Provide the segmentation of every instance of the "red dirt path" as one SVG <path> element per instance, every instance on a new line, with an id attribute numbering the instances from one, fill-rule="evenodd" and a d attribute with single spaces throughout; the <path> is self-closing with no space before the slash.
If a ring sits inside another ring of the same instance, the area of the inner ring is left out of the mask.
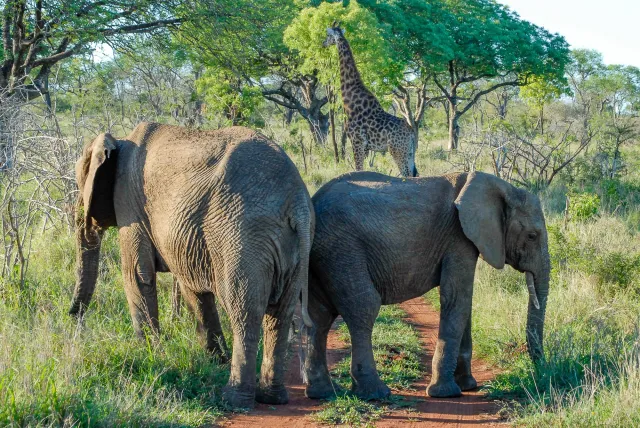
<path id="1" fill-rule="evenodd" d="M 407 313 L 406 321 L 413 325 L 419 333 L 425 352 L 423 363 L 427 372 L 425 378 L 413 384 L 414 391 L 393 391 L 394 401 L 405 406 L 391 406 L 391 410 L 373 424 L 378 427 L 468 426 L 489 426 L 501 423 L 498 413 L 499 407 L 497 403 L 487 399 L 481 391 L 465 392 L 462 397 L 450 399 L 438 399 L 426 397 L 425 391 L 431 376 L 431 360 L 437 339 L 439 319 L 439 314 L 420 297 L 405 302 L 399 306 Z M 301 379 L 298 353 L 294 352 L 289 365 L 287 384 L 290 400 L 288 405 L 280 406 L 272 406 L 257 404 L 255 409 L 248 413 L 231 415 L 228 420 L 222 421 L 219 425 L 227 427 L 260 427 L 264 428 L 277 427 L 281 428 L 319 426 L 309 416 L 320 409 L 322 401 L 307 399 L 304 395 L 304 386 Z M 348 354 L 349 347 L 339 340 L 334 326 L 329 335 L 327 359 L 330 368 Z M 472 371 L 480 385 L 493 378 L 495 373 L 488 365 L 479 360 L 472 360 Z"/>

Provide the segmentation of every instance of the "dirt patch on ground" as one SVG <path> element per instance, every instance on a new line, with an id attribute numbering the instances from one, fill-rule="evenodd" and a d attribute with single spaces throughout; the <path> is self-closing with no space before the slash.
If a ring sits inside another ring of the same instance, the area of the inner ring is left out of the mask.
<path id="1" fill-rule="evenodd" d="M 487 399 L 484 393 L 479 391 L 465 392 L 462 397 L 450 399 L 437 399 L 427 397 L 425 391 L 431 377 L 431 360 L 437 339 L 439 319 L 438 313 L 421 298 L 415 298 L 400 305 L 407 314 L 406 320 L 414 326 L 419 333 L 425 351 L 423 362 L 426 372 L 426 377 L 415 383 L 412 391 L 393 391 L 394 397 L 391 410 L 375 423 L 376 427 L 461 426 L 489 426 L 500 423 L 498 403 Z M 321 408 L 322 401 L 307 399 L 304 395 L 304 385 L 302 381 L 298 352 L 294 352 L 289 364 L 287 379 L 290 401 L 288 405 L 280 406 L 256 405 L 255 409 L 248 413 L 231 415 L 228 420 L 222 421 L 220 425 L 227 427 L 278 427 L 283 428 L 316 426 L 309 416 Z M 328 349 L 327 358 L 330 368 L 349 353 L 349 348 L 337 338 L 336 323 L 331 330 L 328 340 Z M 472 360 L 472 371 L 480 385 L 492 379 L 497 373 L 481 360 Z"/>

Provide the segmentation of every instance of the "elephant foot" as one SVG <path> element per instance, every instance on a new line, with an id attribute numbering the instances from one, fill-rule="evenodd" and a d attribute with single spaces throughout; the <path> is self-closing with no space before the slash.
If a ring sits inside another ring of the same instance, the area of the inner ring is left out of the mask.
<path id="1" fill-rule="evenodd" d="M 388 398 L 391 394 L 390 388 L 376 376 L 377 379 L 373 379 L 365 381 L 353 381 L 351 392 L 359 398 L 363 400 L 380 400 Z"/>
<path id="2" fill-rule="evenodd" d="M 255 406 L 255 393 L 252 393 L 241 391 L 236 387 L 227 386 L 223 388 L 222 397 L 223 402 L 224 402 L 232 408 L 251 409 Z"/>
<path id="3" fill-rule="evenodd" d="M 430 384 L 427 389 L 427 394 L 431 397 L 443 398 L 452 397 L 457 397 L 461 395 L 461 388 L 453 381 L 446 382 L 442 381 L 438 381 L 440 382 Z"/>
<path id="4" fill-rule="evenodd" d="M 477 388 L 477 382 L 473 376 L 469 374 L 470 375 L 462 375 L 456 376 L 455 382 L 459 386 L 462 391 L 467 391 L 472 390 Z"/>
<path id="5" fill-rule="evenodd" d="M 287 404 L 289 400 L 288 393 L 284 385 L 276 387 L 258 387 L 256 391 L 255 398 L 257 402 L 265 404 L 276 405 Z"/>
<path id="6" fill-rule="evenodd" d="M 305 397 L 312 399 L 326 399 L 343 394 L 345 390 L 336 383 L 332 381 L 327 382 L 315 382 L 308 385 L 305 390 Z"/>

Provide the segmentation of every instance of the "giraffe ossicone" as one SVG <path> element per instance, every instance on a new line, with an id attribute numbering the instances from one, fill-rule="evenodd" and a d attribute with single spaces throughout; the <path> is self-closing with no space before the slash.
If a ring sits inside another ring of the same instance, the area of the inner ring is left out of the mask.
<path id="1" fill-rule="evenodd" d="M 415 133 L 405 121 L 386 112 L 372 93 L 364 84 L 357 68 L 350 46 L 344 35 L 344 31 L 335 23 L 327 29 L 327 37 L 322 46 L 336 45 L 338 50 L 342 96 L 344 109 L 347 117 L 346 127 L 348 136 L 352 143 L 355 163 L 357 172 L 363 170 L 364 160 L 368 155 L 369 151 L 378 152 L 384 152 L 389 151 L 400 171 L 400 174 L 406 177 L 418 175 L 415 163 L 415 154 L 417 147 L 417 141 Z"/>

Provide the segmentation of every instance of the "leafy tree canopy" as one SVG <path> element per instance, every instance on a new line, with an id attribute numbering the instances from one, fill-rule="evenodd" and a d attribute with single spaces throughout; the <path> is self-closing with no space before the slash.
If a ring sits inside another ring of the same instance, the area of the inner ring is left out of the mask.
<path id="1" fill-rule="evenodd" d="M 380 95 L 389 93 L 402 77 L 403 65 L 398 59 L 386 37 L 386 31 L 379 27 L 377 19 L 372 12 L 362 7 L 356 2 L 350 2 L 346 7 L 341 3 L 323 3 L 316 7 L 310 7 L 303 9 L 286 30 L 284 36 L 284 41 L 287 46 L 299 54 L 302 59 L 299 69 L 301 73 L 315 74 L 321 83 L 330 84 L 335 88 L 339 88 L 339 67 L 337 49 L 322 47 L 327 35 L 326 30 L 335 21 L 340 22 L 353 52 L 360 73 L 367 86 Z"/>

